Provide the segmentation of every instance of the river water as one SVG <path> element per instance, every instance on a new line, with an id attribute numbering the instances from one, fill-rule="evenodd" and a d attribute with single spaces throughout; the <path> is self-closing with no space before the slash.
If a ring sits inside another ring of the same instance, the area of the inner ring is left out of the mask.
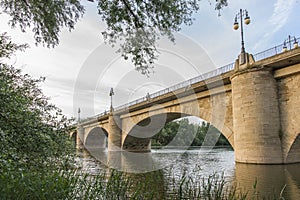
<path id="1" fill-rule="evenodd" d="M 151 164 L 154 160 L 164 164 L 160 165 L 154 165 L 163 168 L 171 168 L 174 175 L 180 177 L 184 171 L 191 176 L 207 177 L 213 174 L 217 174 L 224 175 L 225 179 L 232 184 L 235 184 L 244 191 L 249 191 L 251 194 L 254 193 L 254 186 L 259 193 L 259 196 L 273 197 L 274 195 L 278 198 L 281 192 L 284 199 L 299 200 L 300 198 L 300 164 L 280 165 L 254 165 L 235 163 L 234 158 L 234 151 L 230 148 L 203 148 L 199 149 L 184 150 L 164 149 L 152 150 L 152 152 L 146 155 L 151 156 Z M 107 152 L 96 156 L 92 152 L 93 158 L 89 153 L 85 152 L 80 154 L 80 161 L 84 170 L 91 174 L 96 174 L 100 171 L 106 168 L 104 159 L 102 158 L 108 159 Z M 128 159 L 121 158 L 118 155 L 118 160 L 122 160 L 124 167 L 124 160 L 126 160 L 126 166 L 132 167 L 137 162 L 128 164 Z M 163 174 L 163 178 L 168 179 L 169 174 Z M 144 159 L 139 165 L 148 164 Z"/>

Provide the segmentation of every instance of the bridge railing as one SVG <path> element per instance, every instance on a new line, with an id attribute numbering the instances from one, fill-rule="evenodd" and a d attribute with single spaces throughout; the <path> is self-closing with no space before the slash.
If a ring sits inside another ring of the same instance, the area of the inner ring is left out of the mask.
<path id="1" fill-rule="evenodd" d="M 125 110 L 129 108 L 129 107 L 148 100 L 148 98 L 154 98 L 177 90 L 180 89 L 187 87 L 198 82 L 206 80 L 210 78 L 218 76 L 228 72 L 234 69 L 234 64 L 236 63 L 231 63 L 229 64 L 219 68 L 200 75 L 191 79 L 182 82 L 154 93 L 150 94 L 151 95 L 147 98 L 146 96 L 127 103 L 123 105 L 116 107 L 115 110 Z M 284 44 L 282 44 L 253 55 L 254 56 L 254 60 L 257 61 L 276 55 L 283 52 L 283 50 Z M 83 120 L 80 122 L 88 121 L 88 120 L 103 116 L 109 113 L 106 112 L 106 111 L 99 114 L 89 118 Z M 289 49 L 293 47 L 293 44 L 294 40 L 290 40 L 292 41 L 286 41 L 286 47 Z M 299 41 L 300 37 L 295 40 Z"/>
<path id="2" fill-rule="evenodd" d="M 195 83 L 220 75 L 230 71 L 233 70 L 234 66 L 234 62 L 229 64 L 222 67 L 211 71 L 200 75 L 191 79 L 184 81 L 172 86 L 159 91 L 151 94 L 149 96 L 150 99 L 153 98 L 178 90 L 189 86 Z M 116 107 L 115 110 L 123 110 L 128 108 L 131 106 L 148 100 L 147 97 L 144 97 L 140 98 L 120 106 Z"/>
<path id="3" fill-rule="evenodd" d="M 80 120 L 80 123 L 83 123 L 92 119 L 96 119 L 97 118 L 105 115 L 109 113 L 106 111 L 103 112 L 98 114 L 84 119 Z"/>
<path id="4" fill-rule="evenodd" d="M 258 53 L 254 55 L 253 54 L 255 61 L 256 61 L 264 59 L 281 53 L 283 52 L 283 48 L 285 45 L 287 49 L 292 49 L 294 44 L 294 39 L 293 39 L 289 41 L 285 41 L 287 42 L 285 44 L 281 44 L 274 47 L 266 50 L 262 52 Z M 299 42 L 300 38 L 299 36 L 297 39 L 296 37 L 296 41 Z"/>

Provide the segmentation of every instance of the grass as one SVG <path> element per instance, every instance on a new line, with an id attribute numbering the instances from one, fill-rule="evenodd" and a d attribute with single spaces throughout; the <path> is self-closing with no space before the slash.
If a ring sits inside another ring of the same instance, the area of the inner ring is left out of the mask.
<path id="1" fill-rule="evenodd" d="M 259 196 L 259 192 L 255 191 L 256 187 L 256 181 L 253 185 L 254 192 L 244 191 L 228 182 L 223 175 L 214 174 L 205 178 L 192 178 L 198 176 L 190 176 L 184 171 L 180 177 L 174 175 L 172 169 L 167 169 L 140 174 L 131 174 L 111 169 L 106 171 L 102 171 L 96 175 L 92 175 L 76 170 L 67 170 L 41 171 L 35 172 L 29 171 L 25 172 L 15 170 L 0 174 L 0 199 L 79 199 L 88 200 L 93 199 L 114 200 L 118 199 L 122 200 L 159 199 L 181 200 L 188 199 L 225 200 L 230 200 L 283 199 L 283 196 L 268 198 L 263 198 Z"/>

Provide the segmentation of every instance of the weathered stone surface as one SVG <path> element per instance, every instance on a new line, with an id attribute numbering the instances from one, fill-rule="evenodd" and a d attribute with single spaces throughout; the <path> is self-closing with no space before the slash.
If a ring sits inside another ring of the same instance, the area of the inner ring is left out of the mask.
<path id="1" fill-rule="evenodd" d="M 258 69 L 251 69 L 235 75 L 231 78 L 232 88 L 233 122 L 234 139 L 235 147 L 235 158 L 237 162 L 250 163 L 254 163 L 258 164 L 262 163 L 277 164 L 282 163 L 281 143 L 279 135 L 280 127 L 280 123 L 277 92 L 276 82 L 270 70 Z"/>
<path id="2" fill-rule="evenodd" d="M 300 162 L 300 72 L 300 65 L 297 65 L 298 72 L 288 76 L 284 76 L 278 79 L 278 89 L 280 110 L 281 122 L 281 131 L 280 133 L 282 138 L 283 156 L 285 162 L 289 163 Z M 285 68 L 286 74 L 290 74 L 288 68 Z M 294 71 L 295 71 L 295 65 L 289 68 Z"/>

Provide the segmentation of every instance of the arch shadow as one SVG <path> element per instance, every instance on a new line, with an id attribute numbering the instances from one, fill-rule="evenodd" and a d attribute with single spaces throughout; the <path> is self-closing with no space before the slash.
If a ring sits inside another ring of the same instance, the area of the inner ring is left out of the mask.
<path id="1" fill-rule="evenodd" d="M 287 155 L 286 162 L 289 163 L 299 163 L 300 161 L 300 132 L 296 137 L 294 141 L 291 146 Z"/>
<path id="2" fill-rule="evenodd" d="M 107 148 L 107 143 L 108 133 L 104 128 L 100 127 L 95 127 L 87 134 L 84 140 L 84 146 L 87 150 L 91 152 L 91 151 L 95 152 L 96 151 L 105 151 Z"/>
<path id="3" fill-rule="evenodd" d="M 74 131 L 70 133 L 70 138 L 74 146 L 75 149 L 77 145 L 77 133 L 78 135 L 77 130 Z"/>

